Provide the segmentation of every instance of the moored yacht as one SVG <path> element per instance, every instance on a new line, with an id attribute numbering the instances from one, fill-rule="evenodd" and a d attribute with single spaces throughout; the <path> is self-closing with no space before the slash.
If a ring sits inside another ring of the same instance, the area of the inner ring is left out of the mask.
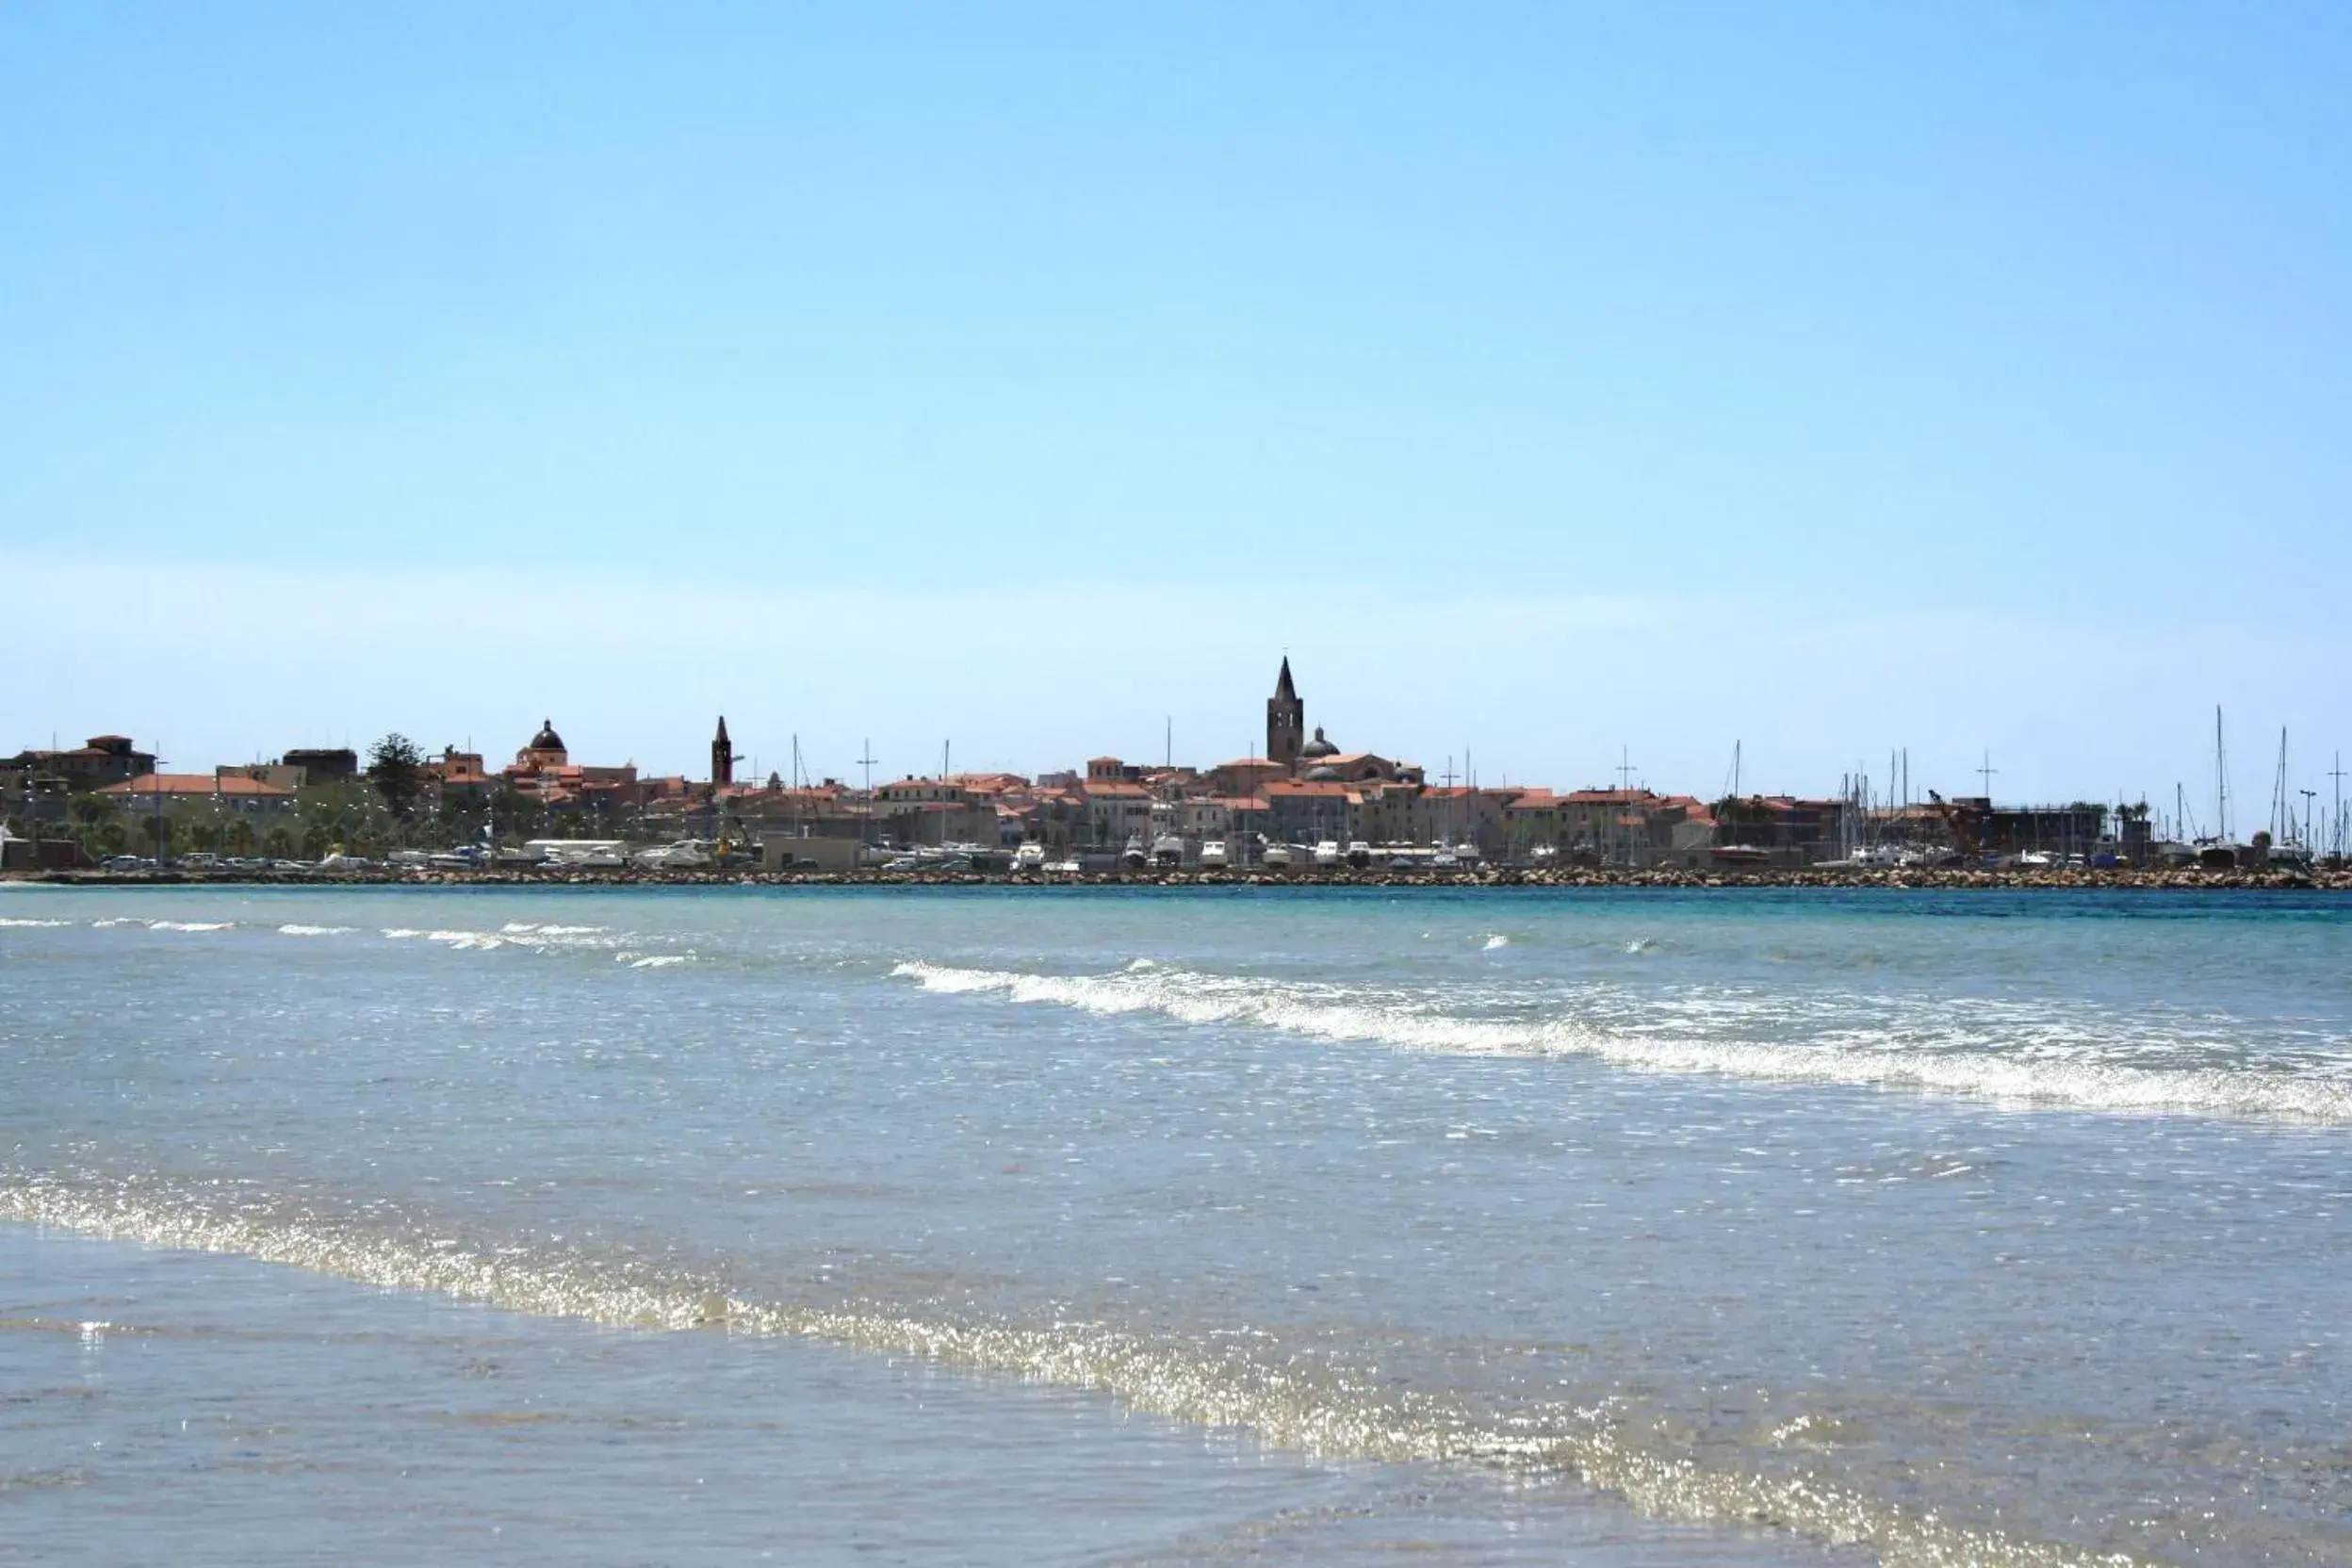
<path id="1" fill-rule="evenodd" d="M 692 840 L 678 840 L 670 843 L 636 852 L 632 858 L 640 868 L 654 870 L 680 870 L 708 868 L 713 862 L 708 847 L 700 841 Z"/>

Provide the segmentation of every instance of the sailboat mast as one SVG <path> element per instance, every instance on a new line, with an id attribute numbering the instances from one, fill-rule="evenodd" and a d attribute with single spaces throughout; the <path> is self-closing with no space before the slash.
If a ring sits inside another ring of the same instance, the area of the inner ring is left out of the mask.
<path id="1" fill-rule="evenodd" d="M 2230 841 L 2228 815 L 2228 774 L 2222 708 L 2217 704 L 2215 715 L 2216 814 L 2216 841 L 2227 844 Z"/>
<path id="2" fill-rule="evenodd" d="M 2344 776 L 2341 763 L 2341 751 L 2335 754 L 2334 765 L 2330 776 L 2334 786 L 2333 811 L 2330 835 L 2332 855 L 2340 859 L 2344 853 L 2344 821 L 2342 788 L 2342 781 Z"/>
<path id="3" fill-rule="evenodd" d="M 2275 842 L 2284 843 L 2292 838 L 2292 820 L 2287 781 L 2288 760 L 2288 731 L 2282 725 L 2277 775 L 2275 779 L 2272 834 Z"/>

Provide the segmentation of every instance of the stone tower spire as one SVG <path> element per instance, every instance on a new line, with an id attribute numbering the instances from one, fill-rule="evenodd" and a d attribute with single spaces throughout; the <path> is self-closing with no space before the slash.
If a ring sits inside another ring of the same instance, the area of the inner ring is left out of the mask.
<path id="1" fill-rule="evenodd" d="M 1287 769 L 1295 769 L 1304 742 L 1305 724 L 1303 703 L 1297 694 L 1286 655 L 1282 661 L 1275 692 L 1266 706 L 1266 758 Z"/>
<path id="2" fill-rule="evenodd" d="M 710 746 L 710 778 L 714 786 L 731 785 L 736 754 L 729 738 L 723 714 L 719 717 L 715 735 Z"/>

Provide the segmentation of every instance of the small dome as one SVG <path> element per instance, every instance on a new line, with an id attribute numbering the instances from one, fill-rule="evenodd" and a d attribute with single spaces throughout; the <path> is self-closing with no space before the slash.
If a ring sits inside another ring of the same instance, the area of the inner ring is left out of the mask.
<path id="1" fill-rule="evenodd" d="M 1305 781 L 1344 781 L 1340 769 L 1326 764 L 1317 766 L 1308 770 L 1303 776 Z"/>
<path id="2" fill-rule="evenodd" d="M 1339 748 L 1328 741 L 1321 727 L 1317 727 L 1313 739 L 1300 749 L 1300 758 L 1327 758 L 1337 754 Z"/>
<path id="3" fill-rule="evenodd" d="M 551 720 L 543 719 L 543 726 L 527 749 L 551 751 L 564 751 L 567 749 L 561 738 L 552 728 Z"/>

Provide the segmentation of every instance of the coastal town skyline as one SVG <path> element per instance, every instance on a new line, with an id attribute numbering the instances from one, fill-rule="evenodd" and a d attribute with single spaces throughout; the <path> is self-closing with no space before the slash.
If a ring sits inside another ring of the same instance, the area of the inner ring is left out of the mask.
<path id="1" fill-rule="evenodd" d="M 1924 788 L 1980 794 L 1988 760 L 1993 795 L 2022 802 L 2214 797 L 2213 709 L 2228 713 L 2230 792 L 2241 800 L 2269 793 L 2285 729 L 2293 787 L 2330 794 L 2347 663 L 2328 662 L 2310 628 L 2286 620 L 2243 633 L 2232 671 L 2211 635 L 2187 626 L 2132 638 L 2082 631 L 2060 669 L 2001 641 L 1999 622 L 1919 616 L 1852 626 L 1776 627 L 1706 668 L 1635 605 L 1557 600 L 1526 616 L 1424 609 L 1432 631 L 1400 646 L 1379 600 L 1250 610 L 1292 623 L 1291 636 L 1255 634 L 1217 602 L 1142 590 L 1107 659 L 1062 604 L 1009 597 L 991 609 L 934 599 L 914 612 L 939 637 L 939 654 L 902 668 L 905 639 L 884 638 L 860 658 L 857 623 L 884 616 L 876 599 L 840 615 L 741 590 L 701 590 L 675 609 L 695 628 L 692 639 L 618 637 L 629 596 L 574 592 L 559 575 L 520 638 L 512 621 L 517 587 L 437 599 L 398 577 L 297 598 L 270 591 L 268 622 L 219 621 L 207 607 L 236 579 L 200 568 L 117 572 L 121 608 L 154 634 L 91 643 L 39 673 L 21 660 L 0 670 L 14 746 L 70 745 L 92 732 L 126 733 L 187 768 L 266 760 L 291 746 L 366 746 L 384 732 L 502 756 L 550 713 L 583 752 L 657 776 L 698 769 L 711 715 L 727 711 L 745 758 L 785 769 L 795 739 L 809 771 L 849 777 L 936 773 L 943 745 L 970 768 L 1037 776 L 1104 753 L 1152 760 L 1220 760 L 1253 747 L 1267 662 L 1297 650 L 1333 733 L 1484 783 L 1596 789 L 1626 782 L 1712 798 L 1728 790 L 1736 751 L 1751 788 L 1800 796 L 1833 795 L 1857 774 L 1884 789 L 1891 755 Z M 31 645 L 64 645 L 80 612 L 55 562 L 17 575 Z M 336 694 L 318 713 L 286 691 L 296 673 Z M 637 596 L 662 601 L 658 579 Z"/>
<path id="2" fill-rule="evenodd" d="M 130 840 L 120 822 L 146 815 L 160 844 L 168 810 L 215 839 L 232 818 L 247 819 L 238 841 L 261 842 L 260 824 L 275 823 L 282 846 L 295 841 L 286 821 L 301 807 L 323 842 L 330 816 L 361 832 L 350 789 L 387 816 L 369 835 L 486 835 L 502 821 L 511 836 L 561 830 L 658 837 L 684 832 L 764 845 L 789 866 L 810 835 L 856 845 L 965 845 L 992 854 L 1026 845 L 1051 856 L 1139 854 L 1157 841 L 1173 857 L 1252 858 L 1261 845 L 1414 846 L 1523 863 L 1565 854 L 1598 862 L 1700 867 L 1707 858 L 1775 852 L 1786 864 L 1841 863 L 1858 855 L 2099 853 L 2144 864 L 2164 850 L 2253 842 L 2341 858 L 2347 827 L 2340 761 L 2318 789 L 2294 787 L 2284 736 L 2266 800 L 2234 790 L 2222 713 L 2214 713 L 2213 780 L 2194 804 L 2183 782 L 2168 800 L 2004 801 L 1987 751 L 1969 788 L 1914 777 L 1907 750 L 1890 751 L 1883 773 L 1857 766 L 1830 793 L 1775 791 L 1743 776 L 1743 746 L 1736 746 L 1732 773 L 1712 792 L 1654 788 L 1623 754 L 1613 781 L 1577 786 L 1481 778 L 1468 754 L 1430 767 L 1398 753 L 1346 744 L 1313 720 L 1285 652 L 1264 705 L 1263 731 L 1247 749 L 1215 760 L 1177 756 L 1170 724 L 1158 759 L 1101 753 L 1044 771 L 992 768 L 958 759 L 945 738 L 934 768 L 895 770 L 866 743 L 849 769 L 829 773 L 794 740 L 780 766 L 767 769 L 718 715 L 702 771 L 662 774 L 574 750 L 548 715 L 507 763 L 496 749 L 386 732 L 369 744 L 288 747 L 273 757 L 178 772 L 130 736 L 110 733 L 0 759 L 0 803 L 20 833 L 52 824 L 91 840 Z"/>

